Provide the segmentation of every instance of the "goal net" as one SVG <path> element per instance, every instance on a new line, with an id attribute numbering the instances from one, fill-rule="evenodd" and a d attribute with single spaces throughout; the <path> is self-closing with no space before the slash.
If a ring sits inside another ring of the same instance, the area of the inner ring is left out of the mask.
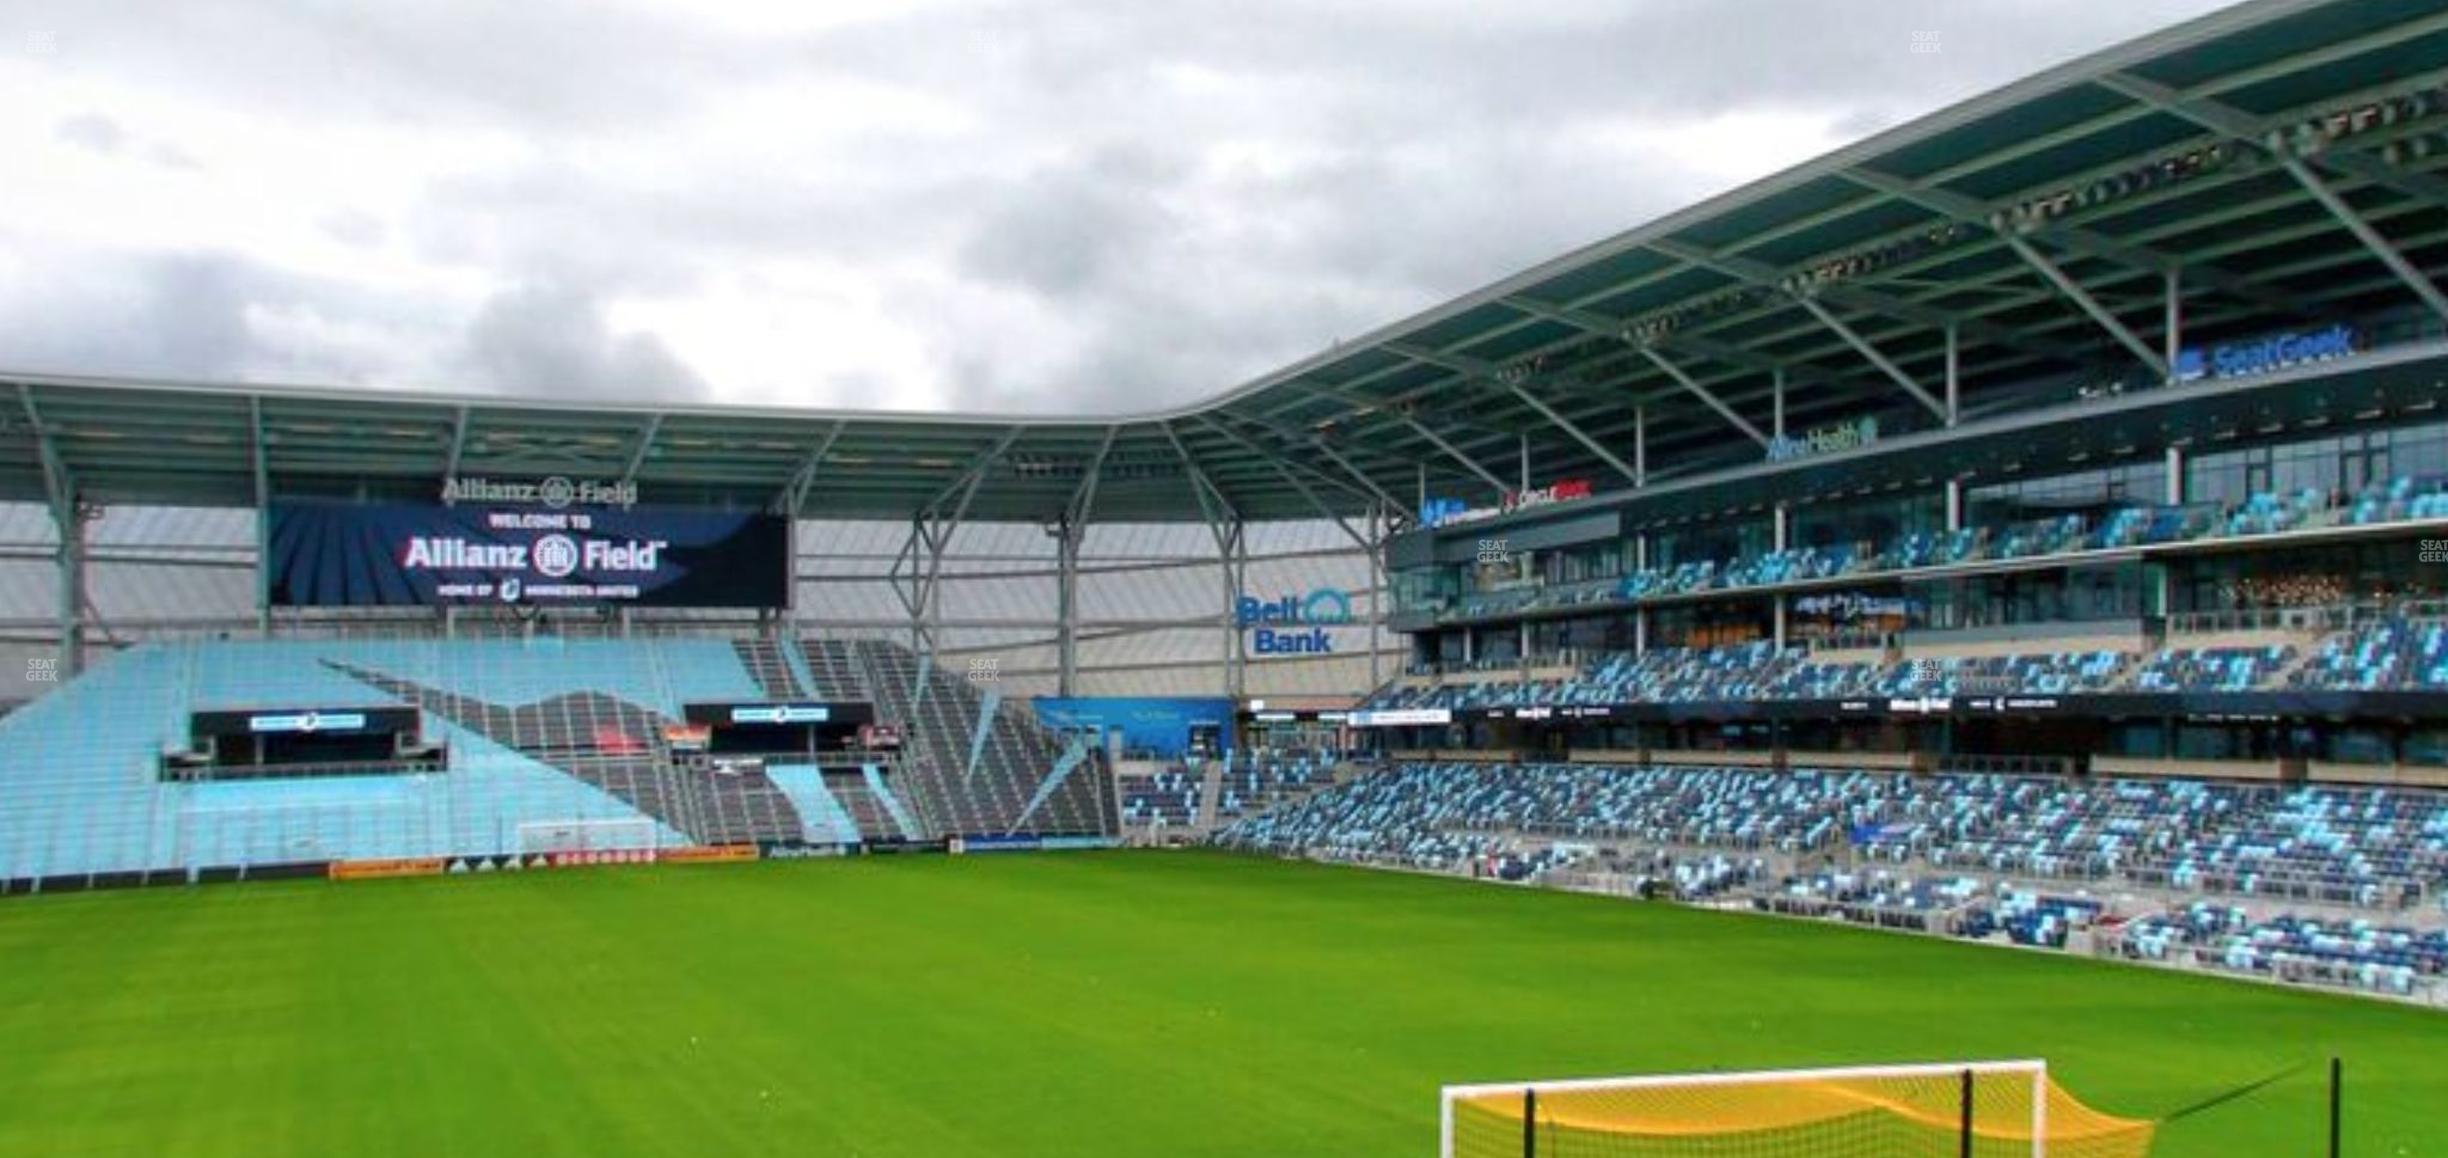
<path id="1" fill-rule="evenodd" d="M 654 819 L 641 817 L 614 819 L 576 819 L 522 822 L 516 829 L 516 850 L 523 854 L 545 854 L 623 850 L 651 850 L 657 846 L 658 826 Z"/>
<path id="2" fill-rule="evenodd" d="M 1441 1158 L 1960 1158 L 2144 1158 L 2150 1151 L 2156 1123 L 2110 1116 L 2087 1107 L 2052 1081 L 2042 1061 L 2011 1061 L 1737 1073 L 1707 1073 L 1445 1087 L 1441 1096 Z"/>

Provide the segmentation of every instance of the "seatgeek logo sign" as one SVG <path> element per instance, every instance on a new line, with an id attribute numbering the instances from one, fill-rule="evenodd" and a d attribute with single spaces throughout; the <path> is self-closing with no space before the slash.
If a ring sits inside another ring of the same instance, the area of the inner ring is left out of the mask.
<path id="1" fill-rule="evenodd" d="M 1243 593 L 1236 602 L 1236 625 L 1249 632 L 1249 651 L 1256 655 L 1267 656 L 1332 654 L 1334 641 L 1326 628 L 1351 624 L 1353 620 L 1350 596 L 1343 591 L 1321 587 L 1301 597 L 1287 594 L 1271 600 Z"/>
<path id="2" fill-rule="evenodd" d="M 2190 347 L 2180 350 L 2172 370 L 2177 382 L 2188 382 L 2206 378 L 2239 378 L 2268 373 L 2308 363 L 2352 356 L 2362 343 L 2359 333 L 2351 326 L 2341 323 L 2311 331 L 2289 331 L 2207 348 Z"/>

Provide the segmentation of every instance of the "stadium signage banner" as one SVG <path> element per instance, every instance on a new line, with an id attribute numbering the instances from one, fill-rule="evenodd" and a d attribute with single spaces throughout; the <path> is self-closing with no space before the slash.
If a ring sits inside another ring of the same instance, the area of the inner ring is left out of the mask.
<path id="1" fill-rule="evenodd" d="M 378 879 L 443 875 L 447 870 L 449 861 L 440 857 L 364 859 L 330 862 L 328 868 L 329 878 L 336 881 Z"/>
<path id="2" fill-rule="evenodd" d="M 733 707 L 730 712 L 730 722 L 737 724 L 755 724 L 778 725 L 817 723 L 828 722 L 831 718 L 830 709 L 824 705 L 779 704 L 779 705 Z"/>
<path id="3" fill-rule="evenodd" d="M 788 606 L 790 591 L 790 526 L 783 516 L 659 507 L 611 508 L 593 511 L 516 508 L 488 505 L 360 504 L 284 501 L 269 506 L 265 595 L 274 606 L 312 607 L 482 604 L 771 608 Z"/>
<path id="4" fill-rule="evenodd" d="M 300 712 L 251 716 L 247 721 L 248 731 L 255 733 L 284 733 L 355 732 L 367 730 L 368 716 L 362 712 L 322 712 L 309 710 Z"/>
<path id="5" fill-rule="evenodd" d="M 1349 594 L 1332 588 L 1318 588 L 1303 596 L 1283 595 L 1271 601 L 1243 593 L 1236 601 L 1236 625 L 1249 632 L 1250 653 L 1264 656 L 1331 654 L 1334 641 L 1326 627 L 1349 625 L 1353 619 Z"/>
<path id="6" fill-rule="evenodd" d="M 721 845 L 693 846 L 657 850 L 656 859 L 662 863 L 682 864 L 747 862 L 759 859 L 759 849 L 754 844 L 725 844 Z"/>
<path id="7" fill-rule="evenodd" d="M 805 726 L 831 723 L 846 728 L 872 722 L 874 717 L 872 704 L 856 701 L 823 702 L 811 701 L 746 703 L 712 702 L 691 702 L 683 705 L 683 716 L 690 725 L 705 727 L 738 726 Z"/>
<path id="8" fill-rule="evenodd" d="M 1424 501 L 1419 511 L 1421 527 L 1433 528 L 1486 520 L 1528 509 L 1589 498 L 1594 494 L 1594 485 L 1585 477 L 1557 481 L 1545 487 L 1506 492 L 1498 506 L 1473 508 L 1460 499 L 1433 498 Z"/>
<path id="9" fill-rule="evenodd" d="M 639 490 L 636 480 L 572 480 L 564 476 L 552 476 L 538 480 L 498 480 L 489 478 L 456 476 L 445 479 L 440 498 L 446 504 L 470 503 L 541 506 L 555 511 L 573 506 L 613 507 L 626 510 L 637 505 Z"/>
<path id="10" fill-rule="evenodd" d="M 1040 723 L 1056 732 L 1093 734 L 1100 747 L 1117 734 L 1125 750 L 1149 752 L 1162 759 L 1178 758 L 1190 750 L 1193 736 L 1212 730 L 1219 745 L 1230 746 L 1235 702 L 1229 699 L 1194 697 L 1034 697 L 1030 702 Z"/>
<path id="11" fill-rule="evenodd" d="M 335 708 L 292 707 L 274 710 L 206 709 L 193 711 L 189 717 L 189 733 L 195 739 L 252 735 L 267 735 L 389 732 L 413 734 L 418 731 L 419 713 L 414 707 Z"/>
<path id="12" fill-rule="evenodd" d="M 1450 724 L 1453 720 L 1452 710 L 1443 708 L 1426 708 L 1422 709 L 1389 709 L 1351 712 L 1348 722 L 1351 727 L 1422 726 Z"/>
<path id="13" fill-rule="evenodd" d="M 1772 440 L 1765 449 L 1768 462 L 1780 462 L 1808 456 L 1860 449 L 1876 443 L 1879 437 L 1879 426 L 1875 416 L 1865 416 L 1857 420 L 1836 423 L 1812 429 L 1799 436 L 1780 436 Z"/>
<path id="14" fill-rule="evenodd" d="M 2181 383 L 2206 378 L 2239 378 L 2268 373 L 2306 363 L 2351 356 L 2358 348 L 2359 336 L 2354 327 L 2341 323 L 2313 331 L 2287 331 L 2207 348 L 2189 347 L 2178 352 L 2172 375 Z"/>

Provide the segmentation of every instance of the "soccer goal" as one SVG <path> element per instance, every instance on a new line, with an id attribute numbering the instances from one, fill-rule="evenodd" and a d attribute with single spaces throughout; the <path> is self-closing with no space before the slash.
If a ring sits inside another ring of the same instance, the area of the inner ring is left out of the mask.
<path id="1" fill-rule="evenodd" d="M 522 854 L 547 854 L 628 850 L 653 850 L 658 843 L 658 825 L 653 819 L 641 817 L 613 819 L 574 819 L 522 822 L 516 828 L 516 851 Z"/>
<path id="2" fill-rule="evenodd" d="M 2115 1117 L 2089 1108 L 2053 1082 L 2042 1061 L 1991 1061 L 1736 1073 L 1703 1073 L 1451 1086 L 1441 1091 L 1441 1158 L 2106 1158 L 2143 1158 L 2149 1154 L 2156 1123 Z"/>

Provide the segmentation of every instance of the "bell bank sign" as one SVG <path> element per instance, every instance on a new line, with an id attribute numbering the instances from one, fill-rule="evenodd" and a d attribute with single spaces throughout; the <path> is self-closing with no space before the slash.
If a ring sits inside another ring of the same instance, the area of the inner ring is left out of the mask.
<path id="1" fill-rule="evenodd" d="M 1249 633 L 1249 653 L 1264 656 L 1332 654 L 1334 640 L 1325 628 L 1350 624 L 1353 620 L 1350 596 L 1343 591 L 1321 587 L 1303 596 L 1286 594 L 1271 600 L 1244 593 L 1236 602 L 1236 625 Z"/>

